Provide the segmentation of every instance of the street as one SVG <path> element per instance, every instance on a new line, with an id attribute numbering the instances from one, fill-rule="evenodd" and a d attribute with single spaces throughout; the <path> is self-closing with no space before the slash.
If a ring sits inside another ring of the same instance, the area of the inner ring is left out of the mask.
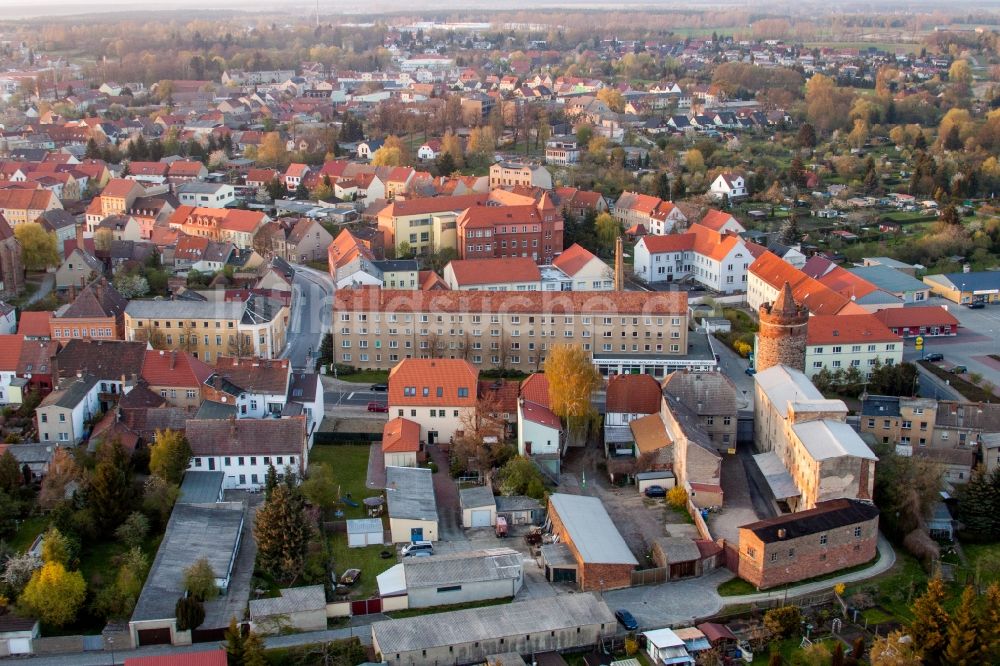
<path id="1" fill-rule="evenodd" d="M 326 273 L 300 265 L 295 265 L 296 272 L 293 284 L 293 304 L 287 334 L 287 343 L 282 358 L 290 358 L 293 368 L 312 370 L 312 363 L 318 353 L 323 334 L 329 331 L 332 314 L 332 302 L 334 287 L 332 280 Z"/>

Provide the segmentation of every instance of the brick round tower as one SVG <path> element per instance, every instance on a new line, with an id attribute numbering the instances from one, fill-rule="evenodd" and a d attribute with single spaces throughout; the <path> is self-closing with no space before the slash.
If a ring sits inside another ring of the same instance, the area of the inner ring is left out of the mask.
<path id="1" fill-rule="evenodd" d="M 764 303 L 759 310 L 759 328 L 755 361 L 755 369 L 759 372 L 779 364 L 787 366 L 804 372 L 809 312 L 805 306 L 794 302 L 790 284 L 786 282 L 773 303 Z"/>

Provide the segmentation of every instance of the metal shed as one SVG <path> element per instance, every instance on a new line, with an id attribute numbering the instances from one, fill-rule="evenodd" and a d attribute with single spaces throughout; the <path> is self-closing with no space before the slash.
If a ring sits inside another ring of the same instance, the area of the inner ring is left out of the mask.
<path id="1" fill-rule="evenodd" d="M 348 546 L 352 548 L 374 545 L 383 545 L 384 537 L 384 533 L 381 519 L 374 518 L 365 518 L 363 519 L 350 519 L 346 521 L 347 525 L 347 530 Z"/>

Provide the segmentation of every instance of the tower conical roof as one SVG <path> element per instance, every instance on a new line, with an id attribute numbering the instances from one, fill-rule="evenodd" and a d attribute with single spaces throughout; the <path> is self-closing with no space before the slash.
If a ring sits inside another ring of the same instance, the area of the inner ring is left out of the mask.
<path id="1" fill-rule="evenodd" d="M 771 307 L 771 314 L 780 314 L 795 315 L 799 312 L 799 307 L 794 300 L 791 287 L 789 282 L 786 280 L 783 286 Z"/>

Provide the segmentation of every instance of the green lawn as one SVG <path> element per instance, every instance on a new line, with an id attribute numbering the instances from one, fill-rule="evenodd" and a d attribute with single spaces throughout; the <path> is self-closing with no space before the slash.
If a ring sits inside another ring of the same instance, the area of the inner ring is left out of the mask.
<path id="1" fill-rule="evenodd" d="M 738 596 L 755 593 L 757 590 L 755 586 L 746 580 L 736 577 L 720 584 L 717 589 L 718 594 L 723 597 L 730 596 Z"/>
<path id="2" fill-rule="evenodd" d="M 344 381 L 356 383 L 365 383 L 369 384 L 378 383 L 386 383 L 388 380 L 388 371 L 376 370 L 364 370 L 349 374 L 339 374 L 336 378 Z"/>
<path id="3" fill-rule="evenodd" d="M 902 622 L 911 621 L 910 605 L 924 590 L 928 576 L 916 559 L 904 552 L 901 548 L 896 548 L 897 560 L 893 567 L 886 573 L 875 579 L 860 582 L 850 585 L 845 592 L 845 600 L 860 591 L 873 591 L 876 603 Z"/>
<path id="4" fill-rule="evenodd" d="M 324 463 L 329 467 L 338 486 L 341 498 L 349 496 L 360 506 L 352 507 L 342 503 L 337 507 L 344 512 L 345 518 L 362 518 L 367 517 L 362 501 L 365 497 L 382 495 L 379 491 L 366 489 L 367 467 L 370 448 L 367 444 L 339 444 L 337 445 L 315 445 L 310 454 L 310 464 Z"/>
<path id="5" fill-rule="evenodd" d="M 880 558 L 880 553 L 874 559 L 866 563 L 803 580 L 787 585 L 768 588 L 767 592 L 778 591 L 802 585 L 827 580 L 870 567 L 877 563 Z M 735 578 L 721 584 L 717 589 L 720 596 L 724 597 L 756 593 L 757 589 L 751 584 L 739 578 Z"/>
<path id="6" fill-rule="evenodd" d="M 15 552 L 22 552 L 27 550 L 32 544 L 37 536 L 46 530 L 48 523 L 48 518 L 44 516 L 34 516 L 23 521 L 15 534 L 9 541 L 9 545 Z"/>
<path id="7" fill-rule="evenodd" d="M 360 599 L 377 596 L 378 587 L 376 577 L 383 572 L 398 563 L 396 557 L 384 559 L 379 556 L 383 550 L 393 550 L 393 546 L 372 546 L 361 548 L 348 548 L 346 534 L 342 533 L 332 534 L 330 541 L 334 570 L 339 577 L 346 569 L 355 568 L 361 569 L 362 573 L 359 580 L 351 590 L 350 597 Z"/>
<path id="8" fill-rule="evenodd" d="M 795 636 L 779 641 L 773 641 L 769 644 L 768 648 L 754 654 L 754 659 L 752 664 L 763 664 L 765 665 L 770 663 L 770 655 L 774 652 L 781 654 L 784 663 L 789 663 L 793 656 L 799 649 L 801 642 L 801 636 Z"/>

